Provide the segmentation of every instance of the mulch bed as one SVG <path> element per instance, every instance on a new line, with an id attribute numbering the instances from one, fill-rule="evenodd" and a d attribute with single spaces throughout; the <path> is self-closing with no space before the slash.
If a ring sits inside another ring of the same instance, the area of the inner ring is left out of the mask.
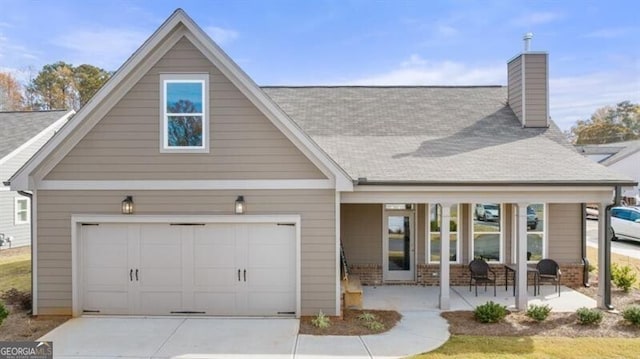
<path id="1" fill-rule="evenodd" d="M 0 341 L 32 341 L 37 339 L 71 318 L 67 316 L 42 316 L 32 317 L 27 310 L 24 310 L 14 305 L 5 305 L 10 313 L 0 326 Z"/>
<path id="2" fill-rule="evenodd" d="M 395 326 L 397 322 L 401 319 L 401 315 L 397 311 L 377 310 L 363 310 L 345 309 L 343 312 L 343 318 L 335 317 L 331 317 L 331 326 L 327 328 L 318 328 L 311 324 L 312 316 L 301 316 L 299 334 L 322 335 L 336 335 L 343 336 L 376 334 L 388 331 Z M 384 325 L 384 329 L 376 331 L 368 328 L 363 325 L 363 321 L 357 318 L 359 315 L 366 312 L 375 315 L 378 321 Z"/>

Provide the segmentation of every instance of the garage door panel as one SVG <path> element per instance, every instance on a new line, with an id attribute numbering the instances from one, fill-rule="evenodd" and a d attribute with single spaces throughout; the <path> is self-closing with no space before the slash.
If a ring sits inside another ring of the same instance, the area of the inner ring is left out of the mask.
<path id="1" fill-rule="evenodd" d="M 235 246 L 223 245 L 210 245 L 196 244 L 194 252 L 194 264 L 196 268 L 215 268 L 236 267 Z"/>
<path id="2" fill-rule="evenodd" d="M 248 315 L 275 315 L 290 314 L 295 312 L 295 300 L 292 292 L 287 291 L 285 292 L 270 292 L 261 291 L 257 292 L 250 292 L 248 298 Z"/>
<path id="3" fill-rule="evenodd" d="M 91 267 L 84 270 L 85 281 L 87 288 L 106 287 L 117 287 L 117 289 L 124 289 L 128 287 L 129 283 L 129 277 L 126 268 L 99 268 Z"/>
<path id="4" fill-rule="evenodd" d="M 238 284 L 238 276 L 237 269 L 233 268 L 219 269 L 221 268 L 206 268 L 202 269 L 196 268 L 194 275 L 194 285 L 203 287 L 212 286 L 228 287 L 231 291 Z"/>
<path id="5" fill-rule="evenodd" d="M 151 269 L 147 269 L 140 271 L 139 278 L 140 286 L 145 287 L 150 286 L 154 286 L 180 288 L 182 284 L 182 272 L 181 268 L 173 269 L 175 268 L 155 268 Z"/>
<path id="6" fill-rule="evenodd" d="M 120 291 L 112 290 L 103 290 L 87 291 L 84 296 L 84 304 L 83 309 L 87 311 L 99 310 L 99 314 L 129 314 L 129 295 L 128 291 Z"/>
<path id="7" fill-rule="evenodd" d="M 194 292 L 194 299 L 195 305 L 194 307 L 196 311 L 202 311 L 209 315 L 227 315 L 234 314 L 239 312 L 238 304 L 239 300 L 237 297 L 237 293 L 233 292 Z"/>
<path id="8" fill-rule="evenodd" d="M 172 312 L 176 312 L 183 311 L 182 295 L 181 291 L 175 291 L 145 291 L 140 293 L 140 303 L 139 314 L 145 314 L 168 315 Z"/>

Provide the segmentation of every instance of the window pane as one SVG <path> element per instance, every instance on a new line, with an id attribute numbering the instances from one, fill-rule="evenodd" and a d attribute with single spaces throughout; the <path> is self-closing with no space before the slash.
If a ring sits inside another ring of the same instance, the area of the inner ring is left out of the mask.
<path id="1" fill-rule="evenodd" d="M 527 253 L 529 261 L 538 261 L 543 259 L 543 236 L 540 234 L 527 234 Z"/>
<path id="2" fill-rule="evenodd" d="M 18 217 L 20 222 L 27 222 L 28 218 L 28 213 L 25 211 L 23 212 L 18 213 Z"/>
<path id="3" fill-rule="evenodd" d="M 527 230 L 530 232 L 542 232 L 544 229 L 544 204 L 532 204 L 527 207 Z"/>
<path id="4" fill-rule="evenodd" d="M 431 233 L 430 250 L 430 261 L 435 262 L 440 261 L 440 239 L 441 237 L 439 233 Z M 457 233 L 450 233 L 450 261 L 457 261 Z"/>
<path id="5" fill-rule="evenodd" d="M 202 145 L 203 125 L 202 116 L 169 116 L 167 127 L 168 143 L 169 147 L 201 147 Z"/>
<path id="6" fill-rule="evenodd" d="M 27 200 L 18 200 L 17 202 L 18 206 L 18 210 L 27 210 Z"/>
<path id="7" fill-rule="evenodd" d="M 484 259 L 488 261 L 500 261 L 500 233 L 495 233 L 493 234 L 474 234 L 474 257 Z"/>
<path id="8" fill-rule="evenodd" d="M 166 105 L 167 113 L 181 114 L 186 113 L 202 113 L 203 104 L 202 103 L 202 97 L 203 88 L 202 83 L 196 82 L 169 82 L 167 84 Z"/>
<path id="9" fill-rule="evenodd" d="M 475 204 L 473 215 L 474 219 L 474 232 L 501 232 L 500 224 L 500 220 L 501 212 L 500 204 L 496 203 L 486 203 L 482 204 Z"/>

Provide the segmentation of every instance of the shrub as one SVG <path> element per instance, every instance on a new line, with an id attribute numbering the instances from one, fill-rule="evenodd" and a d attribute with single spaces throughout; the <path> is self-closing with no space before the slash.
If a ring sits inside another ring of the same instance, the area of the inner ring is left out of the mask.
<path id="1" fill-rule="evenodd" d="M 482 323 L 495 323 L 501 321 L 506 316 L 508 312 L 506 306 L 501 305 L 492 301 L 490 301 L 482 305 L 477 306 L 474 311 L 474 318 L 478 321 Z"/>
<path id="2" fill-rule="evenodd" d="M 603 313 L 597 309 L 593 309 L 582 307 L 577 310 L 576 312 L 579 324 L 584 325 L 596 325 L 600 323 L 603 318 Z"/>
<path id="3" fill-rule="evenodd" d="M 15 288 L 11 288 L 3 293 L 1 297 L 5 302 L 7 304 L 11 305 L 15 305 L 24 310 L 27 310 L 31 309 L 32 305 L 31 293 L 18 290 Z"/>
<path id="4" fill-rule="evenodd" d="M 313 325 L 318 328 L 322 328 L 321 329 L 330 327 L 331 323 L 329 317 L 325 315 L 321 310 L 311 321 L 312 325 Z"/>
<path id="5" fill-rule="evenodd" d="M 624 292 L 628 292 L 635 283 L 637 279 L 636 273 L 633 270 L 629 265 L 621 266 L 614 262 L 611 267 L 611 279 L 613 283 L 616 287 L 621 288 Z"/>
<path id="6" fill-rule="evenodd" d="M 357 318 L 362 321 L 369 322 L 375 321 L 377 319 L 375 315 L 371 313 L 365 312 L 361 314 L 360 314 Z"/>
<path id="7" fill-rule="evenodd" d="M 530 305 L 527 311 L 526 315 L 531 318 L 539 322 L 545 320 L 548 316 L 551 311 L 551 308 L 547 305 Z"/>
<path id="8" fill-rule="evenodd" d="M 8 310 L 6 309 L 4 304 L 1 301 L 0 304 L 0 326 L 4 320 L 9 314 Z"/>
<path id="9" fill-rule="evenodd" d="M 637 326 L 640 326 L 640 306 L 636 305 L 632 306 L 624 309 L 622 313 L 623 318 L 627 321 Z"/>
<path id="10" fill-rule="evenodd" d="M 589 263 L 588 267 L 588 271 L 591 273 L 593 273 L 593 272 L 597 271 L 597 267 L 594 265 L 590 263 Z"/>
<path id="11" fill-rule="evenodd" d="M 373 320 L 375 321 L 368 321 L 364 323 L 364 326 L 374 331 L 381 331 L 385 329 L 385 327 L 383 323 Z"/>

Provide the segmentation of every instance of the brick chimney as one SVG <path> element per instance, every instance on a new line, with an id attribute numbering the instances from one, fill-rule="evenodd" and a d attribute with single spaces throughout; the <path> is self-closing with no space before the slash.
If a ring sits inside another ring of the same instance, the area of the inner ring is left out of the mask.
<path id="1" fill-rule="evenodd" d="M 530 42 L 533 36 L 532 32 L 524 35 L 524 52 L 511 59 L 508 63 L 508 103 L 520 121 L 523 127 L 543 127 L 545 128 L 549 126 L 549 106 L 548 53 L 544 52 L 536 52 L 530 51 Z"/>

